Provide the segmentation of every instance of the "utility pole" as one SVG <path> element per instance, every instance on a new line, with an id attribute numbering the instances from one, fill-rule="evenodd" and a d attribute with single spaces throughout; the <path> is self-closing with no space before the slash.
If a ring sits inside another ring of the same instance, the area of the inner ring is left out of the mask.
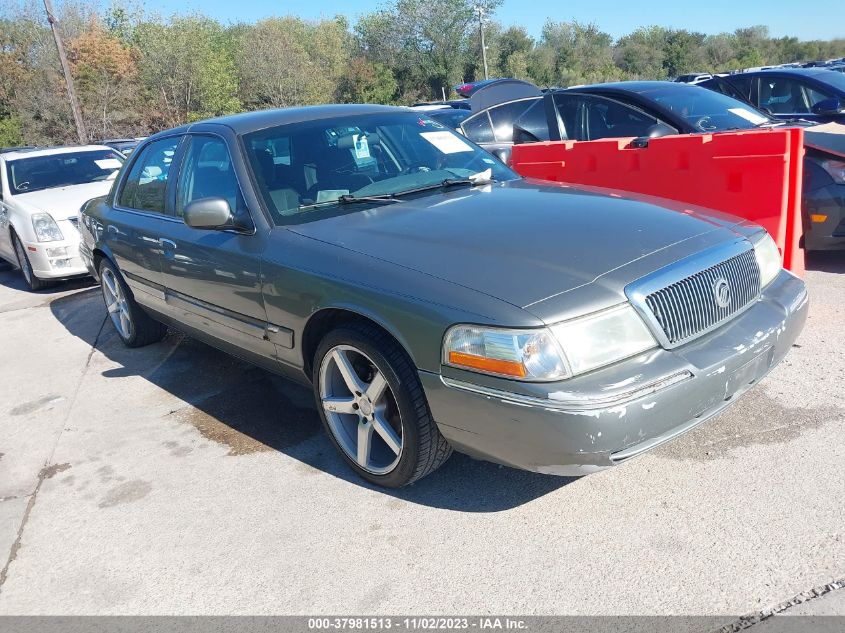
<path id="1" fill-rule="evenodd" d="M 484 74 L 485 79 L 489 79 L 484 29 L 484 7 L 478 2 L 474 7 L 478 15 L 482 58 L 483 62 Z"/>
<path id="2" fill-rule="evenodd" d="M 44 0 L 44 5 L 54 38 L 60 61 L 67 89 L 70 105 L 75 123 L 78 139 L 80 144 L 87 144 L 88 140 L 87 135 L 78 102 L 77 101 L 70 70 L 61 38 L 58 28 L 57 20 L 54 15 L 51 0 Z"/>

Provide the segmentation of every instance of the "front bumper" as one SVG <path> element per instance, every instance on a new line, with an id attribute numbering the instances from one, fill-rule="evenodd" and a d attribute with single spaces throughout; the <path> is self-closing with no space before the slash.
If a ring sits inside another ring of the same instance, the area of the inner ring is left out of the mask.
<path id="1" fill-rule="evenodd" d="M 723 410 L 781 361 L 802 329 L 807 316 L 808 298 L 804 282 L 784 270 L 765 290 L 759 301 L 733 320 L 708 335 L 673 350 L 655 349 L 610 367 L 558 383 L 529 384 L 489 378 L 446 368 L 443 374 L 419 372 L 433 416 L 443 434 L 456 450 L 484 459 L 532 471 L 564 475 L 580 475 L 606 468 L 650 449 L 685 432 Z"/>
<path id="2" fill-rule="evenodd" d="M 68 239 L 54 242 L 27 242 L 23 244 L 26 251 L 35 276 L 41 279 L 61 279 L 86 275 L 90 274 L 79 254 L 79 240 Z M 52 256 L 48 249 L 61 249 L 66 248 L 66 253 L 62 255 Z"/>

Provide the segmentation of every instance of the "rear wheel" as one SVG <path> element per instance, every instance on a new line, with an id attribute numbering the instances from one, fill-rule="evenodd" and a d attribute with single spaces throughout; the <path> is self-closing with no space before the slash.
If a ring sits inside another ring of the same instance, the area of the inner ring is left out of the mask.
<path id="1" fill-rule="evenodd" d="M 451 448 L 439 431 L 431 416 L 421 384 L 411 361 L 395 341 L 377 328 L 363 324 L 348 326 L 332 331 L 321 341 L 314 358 L 313 382 L 319 410 L 329 436 L 346 461 L 358 475 L 371 482 L 385 487 L 401 487 L 423 477 L 437 469 L 451 455 Z"/>
<path id="2" fill-rule="evenodd" d="M 104 258 L 100 264 L 99 271 L 102 292 L 107 311 L 114 327 L 124 344 L 130 347 L 141 347 L 161 340 L 167 333 L 166 326 L 150 317 L 135 301 L 130 291 L 122 277 L 112 262 Z"/>
<path id="3" fill-rule="evenodd" d="M 39 291 L 48 287 L 49 283 L 37 277 L 34 273 L 28 257 L 22 243 L 16 233 L 12 234 L 15 252 L 19 267 L 28 286 L 33 291 Z"/>

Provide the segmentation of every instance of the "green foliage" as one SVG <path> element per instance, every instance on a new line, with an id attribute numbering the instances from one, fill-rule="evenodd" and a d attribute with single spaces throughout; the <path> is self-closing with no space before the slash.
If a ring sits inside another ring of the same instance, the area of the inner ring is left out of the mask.
<path id="1" fill-rule="evenodd" d="M 352 26 L 342 17 L 311 21 L 288 15 L 226 26 L 199 13 L 164 18 L 144 14 L 142 0 L 113 0 L 99 15 L 90 0 L 63 0 L 55 4 L 86 126 L 93 137 L 140 135 L 192 121 L 243 110 L 334 102 L 402 103 L 439 98 L 458 83 L 484 78 L 478 8 L 482 11 L 489 75 L 528 79 L 542 86 L 559 86 L 625 79 L 665 79 L 689 72 L 709 72 L 845 56 L 845 39 L 803 42 L 793 37 L 772 38 L 763 25 L 712 35 L 658 26 L 641 27 L 615 41 L 595 24 L 548 20 L 536 40 L 519 24 L 505 27 L 493 20 L 502 0 L 388 0 L 380 9 L 360 16 Z M 40 3 L 30 0 L 0 9 L 0 145 L 74 142 L 75 134 L 55 46 Z"/>
<path id="2" fill-rule="evenodd" d="M 23 135 L 20 120 L 14 116 L 0 116 L 0 147 L 11 147 L 23 145 Z"/>

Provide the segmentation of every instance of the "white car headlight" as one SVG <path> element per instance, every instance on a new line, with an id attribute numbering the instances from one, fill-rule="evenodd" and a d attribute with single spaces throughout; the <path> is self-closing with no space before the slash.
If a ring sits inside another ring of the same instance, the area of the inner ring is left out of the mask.
<path id="1" fill-rule="evenodd" d="M 626 303 L 606 310 L 551 326 L 550 329 L 562 348 L 572 375 L 583 373 L 618 361 L 630 357 L 657 346 L 657 342 L 651 332 L 631 305 Z"/>
<path id="2" fill-rule="evenodd" d="M 448 365 L 472 371 L 528 381 L 546 381 L 559 380 L 569 376 L 564 357 L 555 339 L 546 328 L 527 330 L 499 329 L 472 325 L 457 325 L 448 330 L 444 339 L 443 362 Z"/>
<path id="3" fill-rule="evenodd" d="M 32 215 L 31 219 L 33 228 L 37 239 L 40 242 L 59 241 L 64 239 L 63 234 L 50 214 L 44 213 L 38 213 Z"/>
<path id="4" fill-rule="evenodd" d="M 763 288 L 776 278 L 782 268 L 782 258 L 779 250 L 776 244 L 767 231 L 752 238 L 752 242 L 754 247 L 755 255 L 760 272 L 761 282 L 761 288 Z"/>

